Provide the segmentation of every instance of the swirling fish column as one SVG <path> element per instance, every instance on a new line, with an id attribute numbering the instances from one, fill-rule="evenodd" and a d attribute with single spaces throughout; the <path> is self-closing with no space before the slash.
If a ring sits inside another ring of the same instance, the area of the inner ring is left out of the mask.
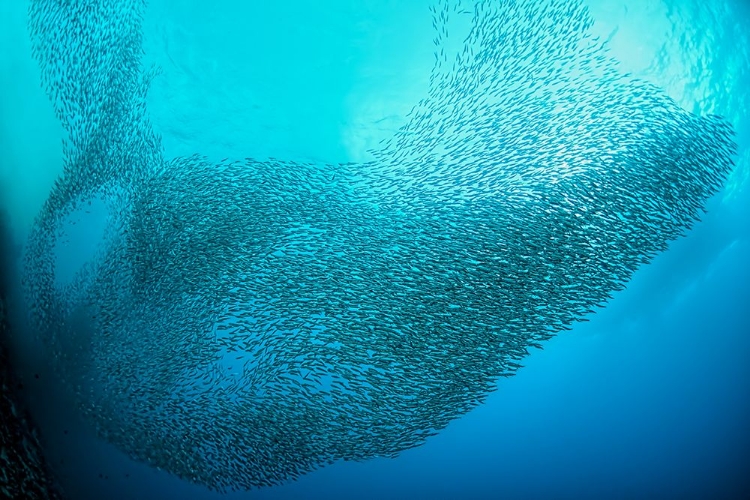
<path id="1" fill-rule="evenodd" d="M 82 207 L 91 205 L 92 199 L 104 200 L 112 220 L 101 246 L 105 250 L 114 238 L 121 236 L 132 211 L 134 187 L 160 169 L 163 163 L 159 139 L 152 131 L 145 114 L 145 93 L 156 71 L 143 71 L 141 67 L 141 19 L 144 6 L 142 1 L 110 2 L 55 2 L 33 0 L 29 7 L 29 25 L 33 54 L 40 65 L 43 85 L 67 136 L 63 144 L 64 168 L 37 218 L 29 240 L 26 258 L 26 288 L 32 304 L 32 319 L 53 360 L 67 373 L 80 361 L 79 378 L 64 376 L 64 380 L 79 391 L 91 365 L 92 352 L 91 333 L 83 334 L 78 330 L 93 328 L 90 324 L 91 311 L 85 312 L 84 292 L 102 259 L 95 259 L 84 267 L 73 282 L 62 285 L 56 281 L 56 249 L 60 235 Z"/>

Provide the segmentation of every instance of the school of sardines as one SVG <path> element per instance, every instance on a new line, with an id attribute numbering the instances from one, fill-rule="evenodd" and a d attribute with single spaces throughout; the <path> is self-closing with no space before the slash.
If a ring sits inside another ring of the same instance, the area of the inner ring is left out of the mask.
<path id="1" fill-rule="evenodd" d="M 218 491 L 228 491 L 280 484 L 334 461 L 390 457 L 417 445 L 484 401 L 502 377 L 513 375 L 530 349 L 571 326 L 622 289 L 635 270 L 693 225 L 708 198 L 721 187 L 736 154 L 732 126 L 718 116 L 692 116 L 654 86 L 621 73 L 603 43 L 588 33 L 593 21 L 583 3 L 570 0 L 439 1 L 432 9 L 436 58 L 426 91 L 395 135 L 372 151 L 371 162 L 334 164 L 249 158 L 215 164 L 200 155 L 168 159 L 146 110 L 146 91 L 159 70 L 142 66 L 144 0 L 31 0 L 29 22 L 33 53 L 41 68 L 43 85 L 66 132 L 64 167 L 38 217 L 27 246 L 25 283 L 34 325 L 56 370 L 99 435 L 138 460 Z M 59 240 L 83 208 L 98 205 L 110 215 L 94 256 L 68 281 L 58 279 Z"/>

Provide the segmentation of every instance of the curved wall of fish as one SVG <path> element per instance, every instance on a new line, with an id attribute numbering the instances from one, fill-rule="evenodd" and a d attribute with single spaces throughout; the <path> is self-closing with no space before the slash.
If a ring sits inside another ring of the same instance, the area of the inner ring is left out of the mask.
<path id="1" fill-rule="evenodd" d="M 30 27 L 34 55 L 41 65 L 43 83 L 67 135 L 64 170 L 37 219 L 27 248 L 25 281 L 34 323 L 56 369 L 101 437 L 138 459 L 214 489 L 231 490 L 278 484 L 331 462 L 394 455 L 421 442 L 483 401 L 501 376 L 511 376 L 529 351 L 606 302 L 637 269 L 693 225 L 707 199 L 722 186 L 736 149 L 730 125 L 719 116 L 697 117 L 681 109 L 659 89 L 620 73 L 603 45 L 587 33 L 593 21 L 581 3 L 570 0 L 442 2 L 433 9 L 436 59 L 428 91 L 396 134 L 362 164 L 329 164 L 249 158 L 212 164 L 202 156 L 166 159 L 145 107 L 146 90 L 158 71 L 141 67 L 143 4 L 142 0 L 32 0 Z M 70 280 L 60 280 L 57 259 L 59 238 L 79 211 L 93 203 L 111 215 L 95 255 Z M 469 16 L 470 30 L 457 52 L 444 44 L 452 17 Z"/>

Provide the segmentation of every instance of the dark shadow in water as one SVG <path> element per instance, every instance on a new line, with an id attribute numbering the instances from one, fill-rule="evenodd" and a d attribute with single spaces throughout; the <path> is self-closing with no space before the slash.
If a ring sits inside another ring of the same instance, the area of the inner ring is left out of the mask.
<path id="1" fill-rule="evenodd" d="M 9 319 L 9 297 L 13 295 L 13 290 L 17 281 L 17 263 L 20 256 L 20 246 L 13 241 L 6 213 L 0 209 L 0 451 L 0 467 L 3 471 L 4 480 L 0 487 L 0 498 L 45 498 L 54 499 L 63 498 L 43 454 L 40 434 L 28 411 L 25 399 L 25 385 L 23 379 L 14 371 L 15 363 L 11 353 L 11 329 Z"/>

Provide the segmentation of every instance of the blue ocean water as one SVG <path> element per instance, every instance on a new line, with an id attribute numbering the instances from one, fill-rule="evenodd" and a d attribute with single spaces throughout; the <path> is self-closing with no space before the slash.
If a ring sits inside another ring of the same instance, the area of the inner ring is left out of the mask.
<path id="1" fill-rule="evenodd" d="M 423 446 L 403 452 L 399 458 L 333 464 L 286 485 L 226 496 L 232 498 L 740 498 L 749 496 L 750 435 L 746 427 L 750 410 L 750 319 L 749 162 L 750 42 L 747 28 L 750 17 L 745 1 L 588 2 L 598 32 L 625 69 L 665 89 L 683 107 L 698 114 L 715 113 L 725 116 L 736 128 L 740 154 L 725 188 L 711 199 L 702 222 L 634 276 L 625 289 L 587 321 L 545 343 L 544 350 L 532 352 L 516 376 L 502 380 L 487 402 L 453 423 Z M 200 151 L 215 160 L 251 155 L 333 162 L 367 160 L 366 151 L 397 130 L 414 103 L 421 98 L 434 59 L 428 1 L 329 2 L 324 9 L 315 1 L 291 0 L 282 4 L 220 0 L 213 2 L 151 0 L 144 23 L 144 59 L 163 68 L 148 97 L 149 111 L 169 157 Z M 3 1 L 3 46 L 12 47 L 2 55 L 2 155 L 0 189 L 20 243 L 61 167 L 60 128 L 38 83 L 39 73 L 29 51 L 24 2 Z M 56 398 L 44 363 L 24 338 L 18 340 L 26 374 L 42 371 L 41 381 L 31 384 L 31 403 L 48 438 L 50 460 L 72 498 L 217 498 L 221 496 L 136 462 L 94 437 L 62 397 Z M 75 254 L 86 251 L 86 231 L 77 237 Z"/>

